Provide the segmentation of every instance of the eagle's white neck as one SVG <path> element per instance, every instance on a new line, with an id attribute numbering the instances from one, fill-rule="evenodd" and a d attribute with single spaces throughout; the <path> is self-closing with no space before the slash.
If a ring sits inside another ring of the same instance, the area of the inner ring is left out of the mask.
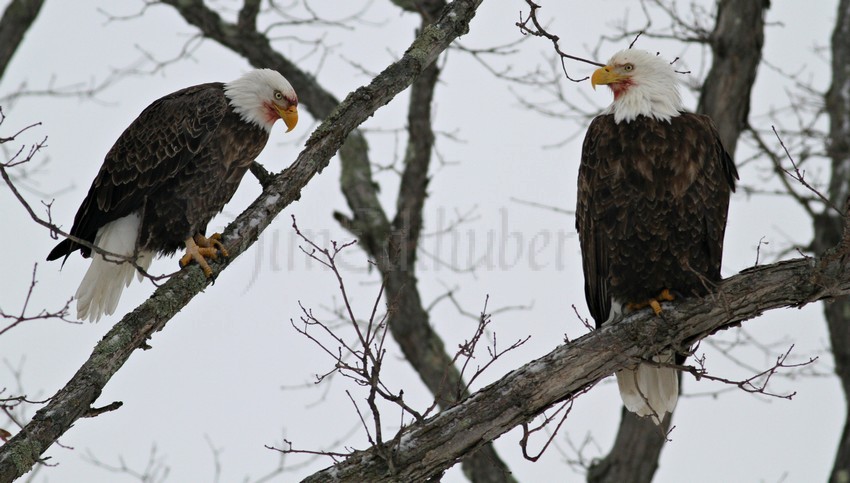
<path id="1" fill-rule="evenodd" d="M 639 116 L 651 117 L 657 120 L 669 122 L 671 118 L 678 116 L 684 108 L 678 89 L 675 85 L 670 89 L 663 89 L 649 88 L 637 85 L 632 87 L 613 101 L 606 110 L 605 114 L 613 114 L 615 123 L 626 122 L 631 122 Z"/>
<path id="2" fill-rule="evenodd" d="M 263 107 L 260 95 L 260 86 L 250 80 L 246 75 L 236 80 L 225 84 L 224 92 L 229 102 L 233 109 L 240 117 L 243 121 L 253 124 L 266 130 L 271 131 L 273 125 L 267 123 L 263 115 Z"/>

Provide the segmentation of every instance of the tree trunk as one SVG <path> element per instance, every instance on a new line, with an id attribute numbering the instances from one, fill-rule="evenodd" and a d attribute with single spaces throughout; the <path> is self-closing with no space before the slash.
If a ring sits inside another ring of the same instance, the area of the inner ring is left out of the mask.
<path id="1" fill-rule="evenodd" d="M 832 42 L 832 84 L 826 98 L 826 107 L 830 120 L 827 152 L 831 160 L 832 172 L 828 196 L 834 207 L 843 208 L 848 199 L 850 179 L 850 0 L 840 0 Z M 850 298 L 842 297 L 823 307 L 829 331 L 836 372 L 841 382 L 846 400 L 850 400 Z M 815 239 L 812 246 L 816 254 L 824 253 L 830 242 L 842 238 L 842 217 L 827 207 L 814 221 Z M 850 481 L 850 412 L 848 412 L 829 481 L 837 483 Z"/>
<path id="2" fill-rule="evenodd" d="M 722 0 L 718 5 L 717 18 L 715 28 L 709 40 L 712 48 L 712 66 L 701 89 L 698 112 L 709 115 L 716 123 L 725 148 L 733 157 L 741 131 L 746 127 L 750 104 L 750 94 L 761 58 L 761 52 L 764 41 L 764 16 L 770 1 L 736 0 Z M 658 460 L 665 441 L 663 435 L 654 424 L 642 421 L 624 409 L 614 446 L 606 457 L 593 465 L 588 472 L 588 481 L 594 483 L 619 482 L 623 481 L 646 482 L 651 481 L 658 466 Z M 672 417 L 672 413 L 666 420 L 667 426 Z"/>
<path id="3" fill-rule="evenodd" d="M 620 427 L 612 450 L 605 458 L 592 466 L 588 472 L 587 481 L 591 483 L 606 482 L 651 481 L 658 467 L 658 457 L 665 442 L 665 435 L 669 427 L 671 416 L 666 417 L 661 428 L 657 427 L 649 418 L 640 418 L 623 407 Z"/>

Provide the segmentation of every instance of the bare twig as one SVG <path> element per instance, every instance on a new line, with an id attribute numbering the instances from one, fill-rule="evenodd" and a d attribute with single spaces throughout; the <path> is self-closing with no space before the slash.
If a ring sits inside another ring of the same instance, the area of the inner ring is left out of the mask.
<path id="1" fill-rule="evenodd" d="M 777 374 L 779 370 L 798 368 L 808 366 L 818 360 L 818 357 L 811 357 L 806 361 L 799 363 L 788 363 L 787 360 L 794 347 L 793 343 L 787 350 L 776 358 L 776 362 L 770 367 L 748 378 L 741 380 L 732 380 L 727 378 L 711 375 L 707 371 L 705 367 L 705 356 L 696 359 L 698 367 L 692 366 L 673 366 L 683 371 L 691 374 L 698 380 L 705 379 L 730 385 L 752 394 L 759 394 L 771 397 L 790 400 L 796 395 L 796 391 L 789 393 L 781 394 L 768 391 L 768 385 L 772 377 Z"/>
<path id="2" fill-rule="evenodd" d="M 158 281 L 169 278 L 177 272 L 155 276 L 150 274 L 137 263 L 138 254 L 128 256 L 107 251 L 92 243 L 67 233 L 53 223 L 51 212 L 52 203 L 43 203 L 46 211 L 46 219 L 39 216 L 17 188 L 12 178 L 7 170 L 31 162 L 35 155 L 47 146 L 45 136 L 42 140 L 30 145 L 28 149 L 23 144 L 8 161 L 0 163 L 0 176 L 18 201 L 24 208 L 32 220 L 50 230 L 50 236 L 54 239 L 58 239 L 58 236 L 62 236 L 103 256 L 105 260 L 114 263 L 130 263 L 137 271 L 157 285 Z M 13 135 L 0 138 L 0 145 L 15 140 L 18 136 L 32 128 L 40 125 L 40 123 L 35 123 L 21 129 Z M 0 125 L 5 120 L 0 109 Z M 20 157 L 26 148 L 27 155 Z"/>
<path id="3" fill-rule="evenodd" d="M 542 209 L 554 212 L 558 214 L 572 216 L 576 215 L 574 210 L 569 210 L 556 206 L 525 200 L 520 199 L 512 197 L 511 196 L 510 200 L 519 204 Z"/>
<path id="4" fill-rule="evenodd" d="M 35 320 L 58 319 L 68 323 L 78 324 L 81 322 L 67 319 L 71 302 L 74 299 L 70 299 L 59 309 L 54 311 L 50 311 L 43 309 L 34 314 L 28 314 L 27 312 L 32 295 L 37 284 L 37 263 L 33 267 L 30 285 L 24 300 L 22 307 L 18 313 L 12 314 L 6 312 L 0 306 L 0 319 L 11 321 L 4 327 L 0 328 L 0 336 L 15 327 L 23 323 Z"/>
<path id="5" fill-rule="evenodd" d="M 579 79 L 575 79 L 570 76 L 567 70 L 566 61 L 568 59 L 582 62 L 604 68 L 604 64 L 569 54 L 562 51 L 559 44 L 560 40 L 559 36 L 549 33 L 540 23 L 537 17 L 537 10 L 542 7 L 531 0 L 525 0 L 530 8 L 529 14 L 525 19 L 520 12 L 520 20 L 515 24 L 523 35 L 530 35 L 549 39 L 552 43 L 555 51 L 558 55 L 560 59 L 563 72 L 568 79 L 574 82 L 582 82 L 590 77 L 586 77 Z"/>
<path id="6" fill-rule="evenodd" d="M 302 251 L 309 257 L 327 267 L 335 276 L 342 299 L 344 315 L 348 326 L 352 328 L 357 336 L 357 343 L 349 344 L 327 324 L 317 319 L 311 311 L 302 306 L 301 326 L 291 322 L 296 331 L 308 338 L 334 360 L 334 367 L 326 373 L 316 376 L 317 382 L 321 382 L 331 374 L 337 373 L 352 380 L 359 385 L 370 388 L 366 400 L 372 416 L 373 430 L 370 430 L 362 413 L 350 391 L 346 391 L 366 432 L 370 444 L 384 451 L 384 443 L 382 418 L 377 403 L 378 398 L 395 404 L 401 408 L 403 414 L 408 414 L 421 422 L 425 416 L 406 404 L 403 397 L 403 391 L 396 392 L 388 389 L 381 379 L 381 371 L 386 351 L 384 347 L 387 331 L 387 322 L 388 313 L 381 316 L 378 311 L 383 297 L 383 284 L 380 289 L 368 319 L 365 323 L 359 322 L 354 313 L 343 278 L 336 263 L 336 257 L 345 249 L 353 245 L 356 241 L 340 244 L 331 240 L 331 248 L 321 247 L 309 238 L 299 229 L 293 215 L 293 230 L 310 249 L 302 247 Z M 333 347 L 310 332 L 309 327 L 318 327 L 325 336 L 329 337 L 336 347 Z M 391 456 L 387 452 L 385 456 L 391 466 Z M 315 451 L 319 454 L 333 455 L 323 451 Z"/>
<path id="7" fill-rule="evenodd" d="M 771 127 L 793 168 L 793 172 L 785 168 L 781 168 L 784 172 L 805 187 L 815 195 L 828 207 L 834 211 L 840 216 L 844 216 L 843 212 L 831 202 L 828 198 L 807 182 L 805 178 L 805 171 L 801 171 L 801 170 L 788 150 L 775 127 L 776 126 L 771 126 Z"/>
<path id="8" fill-rule="evenodd" d="M 105 406 L 99 407 L 92 407 L 82 416 L 88 418 L 96 417 L 104 413 L 114 411 L 122 407 L 124 402 L 119 401 L 115 401 Z"/>
<path id="9" fill-rule="evenodd" d="M 90 450 L 83 454 L 82 459 L 95 467 L 116 474 L 128 476 L 142 483 L 159 483 L 167 481 L 170 472 L 170 468 L 165 462 L 165 458 L 159 453 L 156 445 L 154 443 L 151 447 L 145 467 L 140 470 L 134 468 L 127 462 L 123 456 L 119 456 L 117 464 L 107 463 L 97 458 Z"/>
<path id="10" fill-rule="evenodd" d="M 485 298 L 484 307 L 480 313 L 478 326 L 472 338 L 459 345 L 458 350 L 453 360 L 453 364 L 460 359 L 464 360 L 461 366 L 461 376 L 464 375 L 469 364 L 475 356 L 475 352 L 478 345 L 488 326 L 491 322 L 491 313 L 488 313 L 487 308 L 489 301 L 489 293 Z M 475 371 L 466 384 L 461 387 L 460 384 L 463 380 L 463 376 L 459 381 L 459 386 L 456 389 L 456 399 L 460 400 L 462 395 L 469 392 L 473 382 L 484 372 L 498 359 L 503 355 L 519 347 L 529 340 L 530 336 L 518 340 L 503 350 L 499 350 L 497 346 L 497 339 L 495 331 L 492 336 L 492 343 L 487 346 L 489 358 L 483 366 L 478 366 Z"/>
<path id="11" fill-rule="evenodd" d="M 285 454 L 306 454 L 310 455 L 331 457 L 334 461 L 338 461 L 350 455 L 350 453 L 341 453 L 323 450 L 308 450 L 295 448 L 290 440 L 284 439 L 285 448 L 279 448 L 267 445 L 265 445 L 266 448 L 271 450 L 278 451 Z"/>

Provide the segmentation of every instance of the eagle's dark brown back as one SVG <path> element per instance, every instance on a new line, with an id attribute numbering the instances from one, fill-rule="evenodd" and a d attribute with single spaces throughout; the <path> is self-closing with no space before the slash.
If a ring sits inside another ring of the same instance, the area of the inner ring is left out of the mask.
<path id="1" fill-rule="evenodd" d="M 576 224 L 580 239 L 587 303 L 598 327 L 608 319 L 612 298 L 622 302 L 643 302 L 658 295 L 663 289 L 670 289 L 684 296 L 705 294 L 719 278 L 729 199 L 737 174 L 734 164 L 722 145 L 713 122 L 707 116 L 683 113 L 667 122 L 640 116 L 632 122 L 615 124 L 612 115 L 603 115 L 593 119 L 584 141 L 578 180 L 578 197 Z"/>
<path id="2" fill-rule="evenodd" d="M 150 250 L 168 253 L 176 250 L 184 239 L 198 231 L 203 232 L 208 222 L 232 196 L 251 161 L 259 154 L 269 137 L 264 129 L 243 122 L 230 108 L 221 83 L 209 83 L 186 88 L 159 99 L 146 108 L 122 134 L 107 154 L 103 164 L 77 213 L 70 234 L 93 243 L 98 230 L 105 224 L 140 210 L 143 217 L 139 246 Z M 78 249 L 87 257 L 91 250 L 66 240 L 55 247 L 48 256 L 49 261 L 69 254 Z"/>

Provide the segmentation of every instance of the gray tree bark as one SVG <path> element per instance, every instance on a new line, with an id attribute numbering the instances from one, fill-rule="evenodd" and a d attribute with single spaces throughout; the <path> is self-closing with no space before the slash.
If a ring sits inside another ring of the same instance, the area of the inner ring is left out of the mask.
<path id="1" fill-rule="evenodd" d="M 829 187 L 828 198 L 834 206 L 844 207 L 850 193 L 850 0 L 840 0 L 831 42 L 832 58 L 832 84 L 826 96 L 826 109 L 830 119 L 827 152 L 831 160 L 831 179 Z M 850 297 L 841 297 L 823 307 L 828 326 L 836 373 L 840 379 L 846 400 L 850 402 Z M 814 238 L 812 249 L 817 254 L 822 253 L 829 247 L 829 243 L 841 237 L 842 221 L 839 214 L 830 209 L 824 209 L 814 220 Z M 832 483 L 844 483 L 850 481 L 850 407 L 848 407 L 844 428 L 837 450 L 830 478 Z"/>
<path id="2" fill-rule="evenodd" d="M 724 146 L 733 158 L 740 133 L 747 125 L 750 103 L 750 93 L 754 83 L 764 41 L 764 16 L 770 1 L 736 0 L 722 0 L 718 5 L 717 17 L 715 27 L 708 41 L 712 50 L 712 66 L 702 86 L 698 108 L 698 112 L 709 115 L 716 122 Z M 592 483 L 637 482 L 651 482 L 658 467 L 658 461 L 665 442 L 664 431 L 660 431 L 649 419 L 643 420 L 624 409 L 614 445 L 608 455 L 593 465 L 588 471 L 587 480 Z M 669 428 L 672 414 L 664 421 L 664 429 Z"/>

